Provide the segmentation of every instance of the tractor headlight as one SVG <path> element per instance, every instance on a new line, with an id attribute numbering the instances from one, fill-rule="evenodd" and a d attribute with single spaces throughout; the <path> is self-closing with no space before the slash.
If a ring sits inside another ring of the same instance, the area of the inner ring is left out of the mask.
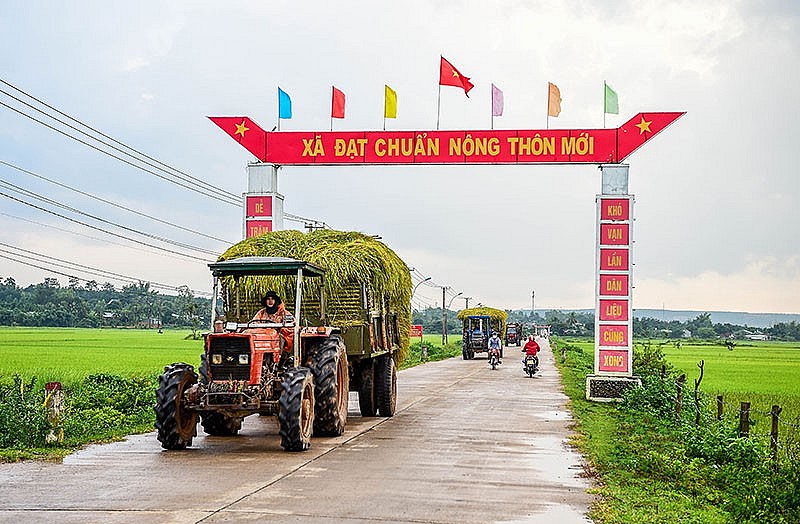
<path id="1" fill-rule="evenodd" d="M 222 364 L 222 355 L 220 354 L 213 354 L 211 357 L 211 363 L 215 365 L 219 365 Z"/>
<path id="2" fill-rule="evenodd" d="M 249 363 L 249 359 L 250 355 L 248 354 L 240 354 L 239 357 L 239 364 L 246 365 L 250 364 Z"/>

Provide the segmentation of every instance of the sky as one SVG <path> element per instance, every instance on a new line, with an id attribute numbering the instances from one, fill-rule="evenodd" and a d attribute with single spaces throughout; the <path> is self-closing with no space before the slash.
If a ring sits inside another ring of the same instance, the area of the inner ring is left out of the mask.
<path id="1" fill-rule="evenodd" d="M 436 126 L 439 55 L 444 56 L 476 85 L 468 98 L 456 87 L 441 88 L 441 129 L 489 129 L 491 82 L 504 91 L 505 113 L 494 120 L 494 129 L 545 129 L 548 81 L 560 87 L 562 113 L 549 121 L 550 128 L 603 128 L 603 81 L 618 92 L 620 115 L 606 115 L 606 127 L 617 127 L 639 112 L 686 111 L 685 115 L 630 156 L 630 192 L 635 196 L 633 238 L 633 308 L 800 313 L 800 185 L 796 160 L 800 135 L 800 3 L 779 1 L 516 1 L 296 2 L 228 1 L 49 2 L 8 0 L 0 9 L 0 79 L 0 162 L 0 180 L 134 230 L 207 249 L 193 258 L 157 251 L 56 216 L 0 195 L 0 274 L 24 286 L 54 276 L 65 286 L 68 278 L 6 259 L 10 246 L 147 281 L 207 292 L 212 284 L 205 261 L 242 238 L 242 209 L 178 186 L 92 149 L 16 112 L 25 107 L 4 93 L 23 98 L 9 84 L 119 141 L 226 192 L 240 195 L 247 190 L 246 164 L 255 159 L 205 117 L 245 114 L 269 131 L 276 123 L 278 85 L 292 97 L 293 119 L 281 121 L 281 130 L 329 130 L 331 85 L 347 94 L 346 118 L 335 123 L 336 130 L 382 130 L 384 83 L 398 92 L 398 117 L 386 123 L 390 130 L 430 130 Z M 516 166 L 418 166 L 284 167 L 278 177 L 286 212 L 323 221 L 335 228 L 381 236 L 426 282 L 415 290 L 414 306 L 441 305 L 443 285 L 452 309 L 479 303 L 505 309 L 530 308 L 533 291 L 536 309 L 594 307 L 596 195 L 601 191 L 599 168 L 592 165 L 520 165 Z M 8 164 L 164 221 L 156 222 L 37 178 Z M 62 209 L 58 213 L 127 235 L 134 235 Z M 186 253 L 186 249 L 147 238 L 141 240 Z M 103 282 L 108 279 L 76 273 L 75 269 L 60 271 Z M 25 109 L 59 130 L 67 128 Z M 22 199 L 3 184 L 0 191 Z M 164 223 L 202 232 L 203 236 Z"/>

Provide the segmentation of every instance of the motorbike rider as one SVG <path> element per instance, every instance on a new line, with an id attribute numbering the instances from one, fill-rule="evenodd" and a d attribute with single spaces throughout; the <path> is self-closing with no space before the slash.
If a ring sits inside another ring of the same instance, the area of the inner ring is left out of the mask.
<path id="1" fill-rule="evenodd" d="M 502 363 L 500 356 L 500 352 L 502 345 L 502 343 L 496 331 L 492 331 L 492 335 L 489 339 L 488 344 L 488 350 L 489 354 L 496 352 L 498 360 L 498 363 Z"/>
<path id="2" fill-rule="evenodd" d="M 522 350 L 526 353 L 522 360 L 523 367 L 525 366 L 525 362 L 528 356 L 531 355 L 535 357 L 535 367 L 538 368 L 539 361 L 538 357 L 538 353 L 541 349 L 539 345 L 535 340 L 533 335 L 529 335 L 528 340 Z"/>

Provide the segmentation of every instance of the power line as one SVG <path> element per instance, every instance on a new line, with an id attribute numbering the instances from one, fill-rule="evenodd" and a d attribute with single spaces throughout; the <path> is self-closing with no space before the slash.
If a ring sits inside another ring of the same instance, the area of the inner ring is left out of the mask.
<path id="1" fill-rule="evenodd" d="M 213 255 L 217 254 L 216 252 L 169 239 L 161 236 L 143 232 L 102 218 L 66 205 L 46 197 L 44 197 L 2 179 L 0 179 L 0 184 L 15 192 L 54 206 L 58 207 L 76 214 L 82 215 L 97 221 L 103 223 L 159 241 L 188 249 Z M 0 193 L 7 197 L 4 193 Z"/>
<path id="2" fill-rule="evenodd" d="M 0 92 L 22 104 L 45 116 L 62 124 L 86 137 L 144 164 L 159 170 L 170 176 L 187 181 L 191 181 L 203 186 L 209 191 L 218 195 L 238 199 L 238 195 L 220 188 L 160 161 L 118 140 L 73 117 L 19 88 L 0 78 L 0 82 L 10 87 L 16 91 L 98 135 L 146 159 L 142 160 L 129 152 L 114 146 L 60 119 L 55 117 L 43 110 L 32 105 L 4 90 L 0 89 Z M 30 115 L 22 113 L 30 119 Z M 150 160 L 156 164 L 147 161 Z"/>
<path id="3" fill-rule="evenodd" d="M 64 263 L 53 262 L 49 262 L 38 260 L 34 257 L 9 251 L 4 249 L 0 249 L 0 256 L 1 258 L 63 276 L 76 279 L 85 282 L 89 282 L 90 280 L 78 277 L 76 275 L 62 272 L 52 268 L 39 265 L 40 264 L 49 264 L 69 270 L 76 270 L 68 265 L 79 265 L 44 255 L 36 255 L 42 257 L 59 261 Z M 80 266 L 89 269 L 81 269 L 77 270 L 86 274 L 98 276 L 105 279 L 110 277 L 102 273 L 110 273 L 111 279 L 130 283 L 147 282 L 154 287 L 172 291 L 179 291 L 182 286 L 174 286 L 123 275 L 85 266 Z M 210 293 L 193 290 L 191 290 L 193 294 L 197 295 L 210 296 Z M 20 260 L 12 257 L 16 257 L 27 258 L 35 262 L 28 262 L 24 260 Z"/>
<path id="4" fill-rule="evenodd" d="M 212 260 L 201 258 L 151 244 L 116 233 L 104 229 L 66 216 L 56 212 L 25 201 L 7 194 L 0 191 L 0 195 L 15 201 L 61 218 L 107 234 L 139 244 L 182 256 L 188 258 L 206 262 L 212 262 Z"/>
<path id="5" fill-rule="evenodd" d="M 38 174 L 5 161 L 0 160 L 0 164 L 4 165 L 8 167 L 58 186 L 107 204 L 172 227 L 204 237 L 213 240 L 227 244 L 232 244 L 233 242 L 219 238 L 194 230 L 173 223 L 135 210 L 130 208 L 110 201 L 56 181 L 42 175 Z"/>
<path id="6" fill-rule="evenodd" d="M 158 173 L 135 164 L 130 161 L 113 154 L 87 142 L 71 135 L 17 109 L 0 101 L 0 105 L 12 110 L 53 130 L 101 153 L 107 155 L 133 167 L 151 174 L 161 179 L 210 198 L 229 204 L 237 206 L 241 206 L 241 202 L 230 199 L 221 196 L 210 194 L 195 187 L 168 178 Z"/>
<path id="7" fill-rule="evenodd" d="M 160 253 L 151 250 L 112 241 L 112 240 L 87 235 L 74 231 L 49 224 L 9 214 L 4 212 L 0 212 L 0 215 L 26 222 L 39 226 L 48 228 L 93 240 L 122 247 L 160 256 L 163 256 L 178 260 L 178 257 L 168 253 Z"/>

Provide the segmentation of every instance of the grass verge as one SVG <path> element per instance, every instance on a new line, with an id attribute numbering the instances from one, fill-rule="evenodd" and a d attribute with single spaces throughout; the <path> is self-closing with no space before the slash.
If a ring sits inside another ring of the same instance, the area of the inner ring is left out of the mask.
<path id="1" fill-rule="evenodd" d="M 800 472 L 796 452 L 788 451 L 777 464 L 769 460 L 768 449 L 760 439 L 739 439 L 734 429 L 724 421 L 717 423 L 705 417 L 698 428 L 692 421 L 677 422 L 674 416 L 675 374 L 660 379 L 659 370 L 666 362 L 657 347 L 641 349 L 635 354 L 634 369 L 643 379 L 644 387 L 632 390 L 621 404 L 600 404 L 585 400 L 585 376 L 593 370 L 593 343 L 556 340 L 556 360 L 577 421 L 574 442 L 588 459 L 599 487 L 593 490 L 599 499 L 589 514 L 597 523 L 725 523 L 742 522 L 787 523 L 800 521 Z M 561 348 L 566 348 L 565 359 L 561 361 Z"/>

